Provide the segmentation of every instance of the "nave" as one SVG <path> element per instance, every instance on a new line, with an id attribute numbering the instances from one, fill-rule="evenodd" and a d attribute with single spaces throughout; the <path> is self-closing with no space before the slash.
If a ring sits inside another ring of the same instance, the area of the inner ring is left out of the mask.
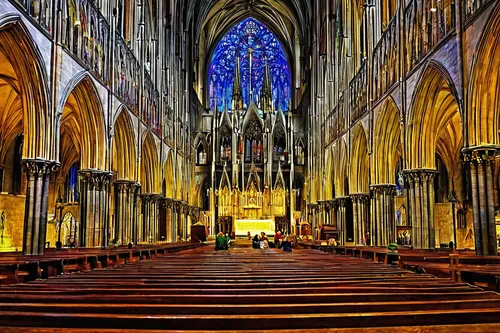
<path id="1" fill-rule="evenodd" d="M 424 332 L 491 332 L 500 330 L 500 324 L 495 324 L 500 313 L 500 295 L 477 287 L 426 274 L 419 274 L 369 260 L 303 249 L 288 254 L 274 248 L 264 251 L 241 247 L 215 252 L 211 245 L 106 269 L 100 269 L 0 288 L 0 331 L 13 332 L 24 326 L 25 332 L 68 331 L 81 332 L 114 330 L 118 331 L 175 330 L 252 330 L 259 331 L 300 329 L 304 331 L 328 331 L 339 328 L 360 332 L 375 332 L 374 327 L 391 327 L 375 331 Z"/>

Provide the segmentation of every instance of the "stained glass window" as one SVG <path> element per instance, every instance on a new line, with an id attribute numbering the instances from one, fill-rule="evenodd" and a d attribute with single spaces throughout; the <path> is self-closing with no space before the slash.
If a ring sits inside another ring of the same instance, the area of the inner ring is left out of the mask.
<path id="1" fill-rule="evenodd" d="M 288 110 L 291 83 L 289 66 L 282 45 L 273 33 L 263 24 L 253 18 L 247 18 L 236 25 L 223 37 L 217 45 L 213 54 L 208 72 L 209 94 L 210 107 L 215 108 L 216 103 L 221 111 L 226 105 L 228 109 L 232 109 L 232 95 L 237 55 L 240 63 L 240 78 L 244 104 L 247 108 L 250 103 L 250 86 L 252 91 L 252 99 L 258 104 L 262 91 L 265 63 L 267 62 L 271 78 L 273 105 L 276 111 L 279 105 L 283 111 Z"/>

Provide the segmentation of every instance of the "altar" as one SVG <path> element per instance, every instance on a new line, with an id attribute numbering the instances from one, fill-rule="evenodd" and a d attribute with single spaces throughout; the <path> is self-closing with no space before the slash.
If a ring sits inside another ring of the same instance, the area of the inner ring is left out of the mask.
<path id="1" fill-rule="evenodd" d="M 252 237 L 253 237 L 257 234 L 264 232 L 269 236 L 273 236 L 275 233 L 275 221 L 268 219 L 258 220 L 260 219 L 238 219 L 240 220 L 235 220 L 233 229 L 236 236 L 246 236 L 249 231 Z"/>

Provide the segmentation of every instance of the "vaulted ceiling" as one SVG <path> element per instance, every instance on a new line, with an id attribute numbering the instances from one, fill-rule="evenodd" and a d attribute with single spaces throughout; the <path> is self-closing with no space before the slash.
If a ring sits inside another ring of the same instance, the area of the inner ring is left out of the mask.
<path id="1" fill-rule="evenodd" d="M 210 52 L 225 33 L 237 23 L 248 17 L 253 17 L 265 24 L 280 40 L 287 51 L 291 52 L 295 34 L 297 34 L 300 44 L 305 44 L 310 20 L 311 12 L 310 2 L 302 0 L 201 0 L 185 0 L 185 13 L 187 22 L 192 22 L 195 34 L 195 43 L 204 43 L 198 47 Z"/>

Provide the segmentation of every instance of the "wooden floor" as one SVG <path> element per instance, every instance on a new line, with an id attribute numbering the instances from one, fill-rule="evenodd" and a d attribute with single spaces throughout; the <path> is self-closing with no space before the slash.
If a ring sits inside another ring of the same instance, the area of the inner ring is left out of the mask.
<path id="1" fill-rule="evenodd" d="M 24 326 L 26 332 L 114 332 L 154 330 L 208 330 L 219 331 L 252 330 L 260 331 L 287 330 L 326 332 L 338 329 L 342 332 L 493 332 L 500 330 L 500 295 L 474 286 L 424 274 L 418 274 L 364 259 L 310 250 L 296 250 L 292 253 L 284 253 L 276 249 L 258 250 L 247 248 L 233 248 L 228 251 L 216 252 L 210 246 L 195 249 L 107 269 L 101 269 L 0 288 L 0 332 L 15 332 Z"/>

